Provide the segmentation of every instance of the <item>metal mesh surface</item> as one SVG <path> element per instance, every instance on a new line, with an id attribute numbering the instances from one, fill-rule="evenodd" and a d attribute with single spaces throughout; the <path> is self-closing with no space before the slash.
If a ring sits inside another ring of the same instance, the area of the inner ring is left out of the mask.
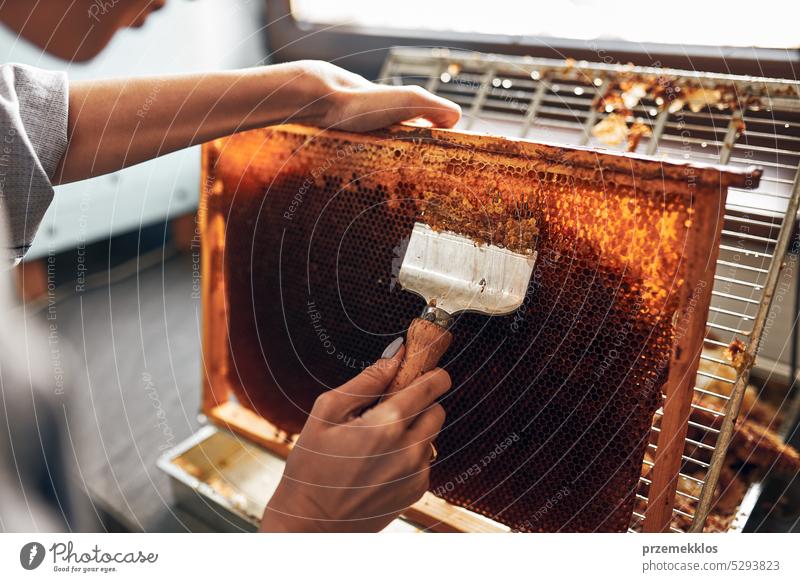
<path id="1" fill-rule="evenodd" d="M 431 492 L 522 531 L 625 531 L 630 522 L 644 453 L 669 367 L 679 289 L 684 282 L 683 248 L 693 224 L 691 206 L 706 196 L 720 196 L 720 186 L 694 182 L 694 192 L 666 174 L 637 175 L 638 166 L 607 168 L 584 152 L 578 169 L 566 158 L 550 155 L 556 148 L 520 152 L 507 142 L 485 139 L 485 149 L 455 147 L 413 132 L 406 135 L 378 134 L 354 140 L 336 132 L 314 137 L 307 131 L 290 127 L 239 134 L 207 147 L 207 210 L 211 220 L 225 221 L 222 264 L 219 284 L 225 286 L 225 316 L 229 345 L 228 380 L 240 401 L 288 432 L 298 432 L 317 394 L 342 383 L 373 361 L 421 310 L 423 301 L 395 286 L 395 277 L 422 195 L 460 193 L 479 210 L 495 198 L 514 202 L 535 218 L 539 231 L 536 268 L 523 307 L 510 317 L 459 316 L 454 329 L 455 340 L 444 361 L 455 386 L 442 402 L 449 416 L 437 442 L 441 454 L 432 471 Z"/>

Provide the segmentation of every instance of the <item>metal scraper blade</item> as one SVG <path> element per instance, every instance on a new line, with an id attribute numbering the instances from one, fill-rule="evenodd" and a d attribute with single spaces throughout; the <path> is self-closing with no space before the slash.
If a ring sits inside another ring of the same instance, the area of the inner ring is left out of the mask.
<path id="1" fill-rule="evenodd" d="M 525 297 L 536 259 L 536 253 L 522 254 L 492 245 L 477 244 L 470 238 L 446 231 L 435 231 L 425 224 L 415 223 L 400 269 L 398 280 L 402 287 L 421 296 L 429 303 L 451 314 L 463 311 L 471 311 L 491 315 L 505 315 L 513 312 L 521 305 Z"/>

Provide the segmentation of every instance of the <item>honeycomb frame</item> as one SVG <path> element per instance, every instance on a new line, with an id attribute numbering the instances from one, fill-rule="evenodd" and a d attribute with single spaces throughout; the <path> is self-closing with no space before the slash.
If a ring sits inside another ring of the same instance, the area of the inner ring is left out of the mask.
<path id="1" fill-rule="evenodd" d="M 250 206 L 232 221 L 238 228 L 227 229 L 243 197 L 266 193 L 265 201 L 282 194 L 284 235 L 320 181 L 333 180 L 337 192 L 371 193 L 384 200 L 387 211 L 415 218 L 414 189 L 422 182 L 434 184 L 439 193 L 465 187 L 480 205 L 493 197 L 515 197 L 527 187 L 551 192 L 548 205 L 540 198 L 520 199 L 540 217 L 544 207 L 549 213 L 544 225 L 573 209 L 552 192 L 571 193 L 578 184 L 601 184 L 599 195 L 580 200 L 601 222 L 627 212 L 627 225 L 634 225 L 632 238 L 624 244 L 591 221 L 573 222 L 552 237 L 564 236 L 588 245 L 606 277 L 625 271 L 624 286 L 636 281 L 636 304 L 649 312 L 668 305 L 669 318 L 660 315 L 648 323 L 660 336 L 660 353 L 670 359 L 654 379 L 652 370 L 641 371 L 637 386 L 647 385 L 648 404 L 636 430 L 649 428 L 663 388 L 666 395 L 645 530 L 662 531 L 670 515 L 688 417 L 688 409 L 703 336 L 727 186 L 757 182 L 758 173 L 734 173 L 715 166 L 666 163 L 641 156 L 610 154 L 582 148 L 567 148 L 450 131 L 398 127 L 369 134 L 350 134 L 291 125 L 240 134 L 203 146 L 203 197 L 199 211 L 203 236 L 204 344 L 204 412 L 214 421 L 285 455 L 301 423 L 280 413 L 278 405 L 255 405 L 242 389 L 241 372 L 232 354 L 239 336 L 256 337 L 263 358 L 264 353 L 258 333 L 228 334 L 231 314 L 235 307 L 225 293 L 236 275 L 226 271 L 225 252 L 229 236 L 235 241 L 240 225 L 260 222 L 264 205 Z M 460 473 L 452 469 L 440 478 L 434 470 L 431 487 L 450 503 L 428 495 L 412 513 L 415 520 L 433 529 L 480 531 L 488 526 L 450 504 L 465 506 L 494 519 L 503 517 L 445 489 Z M 633 488 L 613 511 L 599 503 L 601 510 L 613 514 L 612 524 L 587 520 L 595 529 L 576 527 L 574 531 L 625 531 L 632 510 Z M 606 492 L 635 484 L 646 444 L 645 438 L 627 453 L 625 479 L 606 483 Z M 536 524 L 508 518 L 506 526 L 521 531 L 550 531 L 555 521 Z M 561 249 L 544 248 L 539 275 L 563 259 Z M 267 368 L 277 385 L 288 373 L 274 360 Z M 363 357 L 362 366 L 380 353 L 378 340 Z M 231 255 L 246 256 L 248 248 L 239 245 Z M 313 158 L 316 147 L 326 149 L 326 155 Z M 635 409 L 635 390 L 625 394 Z M 312 390 L 300 407 L 310 408 Z M 406 312 L 417 309 L 409 298 Z M 303 274 L 295 270 L 288 275 L 303 279 Z M 460 172 L 457 164 L 464 164 L 470 171 Z M 682 201 L 682 211 L 669 207 Z M 490 439 L 483 446 L 501 446 Z M 638 208 L 650 204 L 650 214 Z M 645 216 L 644 226 L 635 222 Z"/>

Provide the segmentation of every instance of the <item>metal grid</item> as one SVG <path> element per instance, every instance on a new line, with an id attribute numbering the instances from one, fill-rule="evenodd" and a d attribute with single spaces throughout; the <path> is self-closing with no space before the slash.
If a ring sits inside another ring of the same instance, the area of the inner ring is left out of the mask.
<path id="1" fill-rule="evenodd" d="M 713 348 L 725 348 L 737 339 L 746 345 L 746 353 L 754 358 L 785 257 L 800 199 L 800 82 L 605 64 L 482 54 L 441 49 L 394 48 L 385 62 L 379 80 L 392 84 L 416 84 L 460 104 L 465 114 L 458 128 L 550 142 L 608 147 L 594 139 L 591 130 L 606 114 L 597 107 L 610 84 L 624 75 L 655 75 L 682 83 L 698 83 L 710 88 L 720 84 L 734 87 L 738 106 L 718 105 L 695 111 L 687 107 L 673 113 L 648 95 L 637 103 L 627 121 L 637 121 L 649 127 L 651 135 L 642 139 L 636 151 L 669 158 L 744 166 L 761 165 L 765 170 L 758 190 L 729 190 L 705 343 L 708 351 L 701 356 L 708 364 L 732 368 L 731 363 L 714 355 Z M 692 407 L 723 419 L 718 429 L 691 421 L 689 425 L 704 432 L 702 442 L 687 437 L 680 476 L 702 488 L 698 496 L 679 490 L 691 512 L 675 507 L 673 513 L 691 521 L 690 531 L 702 531 L 748 379 L 749 367 L 732 379 L 700 369 L 694 386 L 697 397 L 719 400 L 723 411 L 693 402 Z M 638 498 L 646 505 L 648 480 L 642 476 Z M 695 459 L 698 448 L 712 452 L 710 462 Z M 631 528 L 636 528 L 645 517 L 641 512 L 634 512 Z M 730 390 L 713 389 L 721 383 L 731 385 Z M 652 430 L 658 433 L 659 409 Z M 648 446 L 653 453 L 657 446 L 654 442 Z"/>

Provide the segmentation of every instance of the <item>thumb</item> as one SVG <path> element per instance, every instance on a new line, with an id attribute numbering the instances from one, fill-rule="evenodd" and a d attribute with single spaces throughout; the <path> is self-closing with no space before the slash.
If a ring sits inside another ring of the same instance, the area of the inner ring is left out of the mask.
<path id="1" fill-rule="evenodd" d="M 345 417 L 351 415 L 355 412 L 369 406 L 378 401 L 382 397 L 396 375 L 402 361 L 405 350 L 401 337 L 388 346 L 384 352 L 383 357 L 364 370 L 357 376 L 341 386 L 332 391 L 331 397 L 336 398 L 338 408 Z"/>

